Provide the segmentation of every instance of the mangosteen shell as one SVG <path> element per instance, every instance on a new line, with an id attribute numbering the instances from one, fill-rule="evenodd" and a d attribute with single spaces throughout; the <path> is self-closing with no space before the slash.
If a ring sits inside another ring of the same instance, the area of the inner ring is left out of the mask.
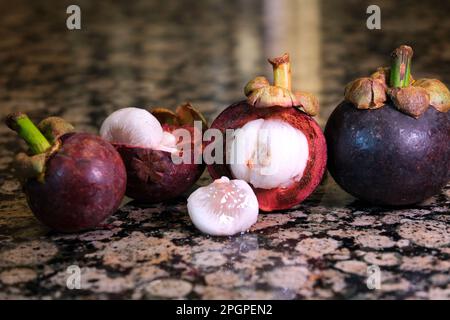
<path id="1" fill-rule="evenodd" d="M 172 160 L 171 153 L 164 151 L 121 144 L 113 144 L 121 156 L 125 165 L 128 179 L 127 182 L 126 195 L 131 198 L 138 201 L 148 203 L 160 203 L 177 197 L 188 190 L 193 186 L 200 177 L 204 171 L 205 167 L 204 163 L 198 164 L 194 163 L 194 154 L 192 154 L 191 160 L 191 164 L 175 164 Z M 176 128 L 174 126 L 164 126 L 165 130 L 170 131 Z M 190 126 L 182 126 L 191 131 L 192 136 L 194 128 Z M 194 150 L 193 143 L 190 150 Z"/>
<path id="2" fill-rule="evenodd" d="M 372 110 L 359 110 L 350 103 L 342 102 L 332 113 L 325 128 L 328 150 L 328 168 L 335 181 L 346 191 L 356 197 L 374 204 L 398 206 L 419 203 L 436 194 L 450 181 L 450 113 L 443 113 L 430 106 L 426 112 L 417 119 L 411 117 L 397 110 L 391 102 L 378 109 Z"/>
<path id="3" fill-rule="evenodd" d="M 226 108 L 212 123 L 211 128 L 219 129 L 225 135 L 227 129 L 237 129 L 242 127 L 250 121 L 260 119 L 278 119 L 288 123 L 295 128 L 300 130 L 307 137 L 309 152 L 309 158 L 302 177 L 299 181 L 293 182 L 289 187 L 280 187 L 271 189 L 253 188 L 258 199 L 259 206 L 261 210 L 266 212 L 289 209 L 300 203 L 312 193 L 321 182 L 326 167 L 327 155 L 325 138 L 320 127 L 313 118 L 296 108 L 290 107 L 280 107 L 276 106 L 261 108 L 257 108 L 250 105 L 245 101 L 240 101 Z M 234 179 L 229 166 L 224 160 L 222 164 L 212 164 L 207 166 L 209 172 L 213 179 L 218 179 L 223 176 Z M 224 142 L 223 156 L 226 157 L 226 146 Z"/>
<path id="4" fill-rule="evenodd" d="M 47 159 L 44 178 L 43 182 L 34 179 L 28 179 L 23 186 L 30 209 L 42 223 L 59 232 L 75 232 L 96 227 L 109 216 L 117 210 L 124 196 L 127 178 L 124 164 L 120 156 L 111 144 L 97 136 L 86 133 L 69 133 L 60 137 L 61 147 Z"/>

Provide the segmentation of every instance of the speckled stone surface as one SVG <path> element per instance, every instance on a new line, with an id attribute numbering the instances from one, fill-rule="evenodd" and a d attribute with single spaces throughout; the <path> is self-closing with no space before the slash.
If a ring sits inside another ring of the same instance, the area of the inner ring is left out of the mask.
<path id="1" fill-rule="evenodd" d="M 242 98 L 242 86 L 253 76 L 271 72 L 265 57 L 290 50 L 293 62 L 294 85 L 317 93 L 322 105 L 319 121 L 322 125 L 341 97 L 344 85 L 353 78 L 367 74 L 380 65 L 384 65 L 391 49 L 404 42 L 415 47 L 414 73 L 418 76 L 438 77 L 450 85 L 450 21 L 447 16 L 450 6 L 448 1 L 203 1 L 77 1 L 82 10 L 82 31 L 68 31 L 65 27 L 67 1 L 0 1 L 0 116 L 21 109 L 37 120 L 49 115 L 63 116 L 82 131 L 96 132 L 101 122 L 111 111 L 124 106 L 174 106 L 188 99 L 212 120 L 228 104 Z M 283 213 L 261 214 L 258 222 L 248 233 L 228 238 L 214 238 L 201 235 L 189 222 L 184 197 L 165 204 L 148 206 L 128 201 L 108 222 L 107 227 L 79 234 L 64 235 L 51 232 L 32 217 L 12 168 L 13 155 L 25 146 L 4 125 L 0 127 L 0 299 L 99 299 L 113 298 L 136 299 L 293 299 L 297 298 L 318 299 L 341 298 L 372 299 L 450 299 L 450 189 L 418 206 L 397 209 L 376 207 L 359 202 L 344 192 L 328 176 L 316 192 L 300 206 Z M 382 31 L 370 31 L 365 28 L 366 7 L 377 2 L 382 9 Z M 381 271 L 381 289 L 371 290 L 366 286 L 368 266 L 377 265 Z M 81 267 L 81 290 L 69 290 L 66 285 L 70 265 Z M 206 173 L 198 184 L 206 184 L 210 181 Z M 313 70 L 316 64 L 317 71 L 303 76 L 302 70 Z"/>

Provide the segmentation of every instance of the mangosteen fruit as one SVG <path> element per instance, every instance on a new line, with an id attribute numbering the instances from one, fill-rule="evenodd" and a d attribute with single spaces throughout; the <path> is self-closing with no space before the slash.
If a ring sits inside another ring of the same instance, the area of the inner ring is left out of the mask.
<path id="1" fill-rule="evenodd" d="M 223 177 L 204 187 L 200 187 L 189 196 L 187 206 L 189 215 L 194 225 L 202 232 L 210 235 L 219 236 L 228 236 L 247 231 L 252 225 L 256 223 L 259 211 L 257 198 L 251 187 L 244 180 L 231 180 L 227 177 Z"/>
<path id="2" fill-rule="evenodd" d="M 392 53 L 392 64 L 390 68 L 380 68 L 369 77 L 357 79 L 348 84 L 345 91 L 345 99 L 332 113 L 327 123 L 325 132 L 328 148 L 328 168 L 335 181 L 346 191 L 356 197 L 374 204 L 395 206 L 408 205 L 419 203 L 436 194 L 447 184 L 450 178 L 450 92 L 448 88 L 437 79 L 424 79 L 414 80 L 411 74 L 411 59 L 414 53 L 411 47 L 402 45 Z"/>
<path id="3" fill-rule="evenodd" d="M 291 73 L 289 56 L 285 53 L 283 56 L 268 60 L 273 65 L 274 81 L 272 86 L 265 77 L 256 77 L 247 84 L 244 90 L 247 99 L 233 104 L 225 109 L 214 121 L 210 127 L 220 130 L 227 137 L 223 147 L 223 160 L 207 163 L 210 175 L 215 179 L 225 176 L 231 179 L 240 179 L 246 181 L 253 189 L 257 197 L 260 210 L 267 211 L 289 209 L 301 202 L 312 193 L 321 181 L 326 165 L 326 142 L 320 127 L 312 117 L 318 113 L 318 101 L 311 93 L 291 91 Z M 231 129 L 232 135 L 228 138 Z"/>
<path id="4" fill-rule="evenodd" d="M 60 118 L 52 117 L 45 119 L 36 127 L 24 113 L 15 113 L 8 116 L 6 122 L 8 126 L 19 134 L 29 144 L 30 154 L 18 153 L 15 163 L 20 180 L 30 208 L 34 214 L 42 223 L 58 232 L 76 232 L 97 227 L 109 216 L 117 210 L 124 196 L 126 185 L 126 171 L 121 157 L 111 144 L 95 135 L 84 133 L 75 133 L 72 126 Z"/>
<path id="5" fill-rule="evenodd" d="M 154 108 L 151 112 L 140 108 L 125 108 L 115 111 L 104 120 L 100 130 L 100 135 L 106 140 L 112 143 L 120 154 L 125 164 L 127 172 L 127 182 L 126 195 L 138 201 L 149 203 L 158 203 L 175 198 L 188 190 L 201 176 L 205 167 L 202 160 L 202 133 L 207 127 L 205 118 L 188 103 L 180 106 L 173 112 L 164 108 Z M 195 126 L 196 122 L 199 126 Z"/>

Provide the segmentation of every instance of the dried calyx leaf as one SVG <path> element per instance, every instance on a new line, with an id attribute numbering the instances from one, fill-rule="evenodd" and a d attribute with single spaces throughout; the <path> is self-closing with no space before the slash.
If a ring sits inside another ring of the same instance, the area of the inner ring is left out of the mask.
<path id="1" fill-rule="evenodd" d="M 359 109 L 375 109 L 383 106 L 388 95 L 398 110 L 412 117 L 417 118 L 427 110 L 430 105 L 440 112 L 447 112 L 450 108 L 450 91 L 443 83 L 435 79 L 424 79 L 414 80 L 411 74 L 411 61 L 413 54 L 412 48 L 408 46 L 403 45 L 393 51 L 392 55 L 393 59 L 391 67 L 381 67 L 368 78 L 360 78 L 353 81 L 348 84 L 345 91 L 345 100 L 351 102 Z"/>
<path id="2" fill-rule="evenodd" d="M 389 79 L 390 72 L 390 68 L 388 67 L 381 67 L 377 68 L 376 72 L 372 73 L 370 76 L 371 79 L 377 79 L 381 81 L 381 82 L 385 84 L 387 83 L 387 79 Z"/>
<path id="3" fill-rule="evenodd" d="M 202 122 L 202 126 L 204 130 L 208 127 L 206 120 L 201 113 L 197 110 L 189 103 L 185 103 L 177 107 L 175 112 L 172 111 L 166 108 L 157 107 L 152 109 L 151 112 L 158 120 L 161 124 L 176 125 L 194 125 L 194 121 L 198 121 Z"/>
<path id="4" fill-rule="evenodd" d="M 448 112 L 450 109 L 450 93 L 449 89 L 445 85 L 445 84 L 440 81 L 436 79 L 419 79 L 413 83 L 413 87 L 420 87 L 426 90 L 429 95 L 430 101 L 430 105 L 432 106 L 437 110 L 441 112 Z"/>
<path id="5" fill-rule="evenodd" d="M 297 101 L 300 105 L 296 107 L 302 108 L 304 112 L 308 114 L 308 115 L 315 116 L 318 114 L 319 108 L 319 102 L 317 98 L 317 97 L 310 93 L 304 92 L 294 92 L 295 97 Z"/>
<path id="6" fill-rule="evenodd" d="M 290 63 L 288 54 L 281 55 L 283 56 L 267 60 L 273 65 L 274 83 L 272 86 L 265 77 L 259 76 L 249 81 L 245 87 L 244 92 L 247 97 L 247 103 L 255 107 L 271 107 L 275 106 L 280 107 L 295 107 L 312 116 L 317 115 L 319 107 L 318 99 L 309 93 L 303 92 L 291 92 L 291 74 Z"/>
<path id="7" fill-rule="evenodd" d="M 266 77 L 260 76 L 258 76 L 248 82 L 244 89 L 244 92 L 246 96 L 253 94 L 251 93 L 259 89 L 270 86 L 270 84 Z"/>
<path id="8" fill-rule="evenodd" d="M 60 136 L 74 131 L 74 127 L 63 119 L 59 117 L 48 117 L 40 122 L 37 127 L 52 145 Z"/>
<path id="9" fill-rule="evenodd" d="M 289 107 L 293 107 L 295 98 L 290 91 L 284 88 L 276 86 L 267 86 L 256 90 L 251 93 L 248 97 L 247 102 L 251 105 L 258 107 L 270 107 L 274 106 Z"/>
<path id="10" fill-rule="evenodd" d="M 378 78 L 360 78 L 351 82 L 346 86 L 345 91 L 345 100 L 350 102 L 354 104 L 358 109 L 375 109 L 379 108 L 383 106 L 386 100 L 386 94 L 385 92 L 386 88 L 385 84 L 382 79 Z"/>
<path id="11" fill-rule="evenodd" d="M 430 102 L 430 98 L 428 92 L 424 89 L 420 87 L 410 86 L 403 88 L 393 88 L 389 89 L 389 94 L 395 106 L 401 111 L 415 118 L 417 118 L 427 110 L 429 106 Z"/>
<path id="12" fill-rule="evenodd" d="M 172 111 L 168 109 L 160 107 L 156 107 L 158 108 L 154 108 L 151 110 L 151 114 L 154 115 L 161 124 L 178 125 L 179 125 L 179 123 L 178 116 Z"/>
<path id="13" fill-rule="evenodd" d="M 14 160 L 13 164 L 16 170 L 19 180 L 23 183 L 30 179 L 36 179 L 43 184 L 45 175 L 46 165 L 47 160 L 56 152 L 60 149 L 61 145 L 61 141 L 56 139 L 51 147 L 43 153 L 32 155 L 28 155 L 22 152 L 17 154 Z"/>
<path id="14" fill-rule="evenodd" d="M 410 76 L 411 62 L 413 54 L 412 48 L 407 46 L 401 46 L 392 53 L 393 59 L 390 75 L 390 87 L 389 94 L 396 107 L 401 111 L 413 117 L 417 118 L 425 112 L 431 104 L 439 111 L 447 112 L 450 99 L 450 94 L 446 86 L 440 81 L 432 79 L 420 79 L 414 82 Z"/>
<path id="15" fill-rule="evenodd" d="M 7 126 L 18 133 L 18 135 L 26 141 L 29 147 L 30 156 L 24 153 L 19 153 L 16 157 L 14 163 L 18 177 L 23 182 L 30 178 L 37 178 L 40 182 L 44 182 L 45 165 L 48 158 L 60 148 L 61 142 L 56 138 L 68 130 L 74 129 L 60 118 L 48 118 L 39 125 L 46 132 L 41 132 L 33 123 L 26 114 L 18 112 L 7 116 L 6 121 Z"/>
<path id="16" fill-rule="evenodd" d="M 36 178 L 42 182 L 45 170 L 45 165 L 47 157 L 45 153 L 29 156 L 22 152 L 17 154 L 14 160 L 13 164 L 17 172 L 17 176 L 21 183 L 25 183 L 29 178 Z"/>
<path id="17" fill-rule="evenodd" d="M 194 121 L 201 121 L 204 128 L 207 128 L 207 122 L 203 115 L 197 110 L 189 103 L 186 103 L 182 105 L 178 107 L 177 106 L 176 113 L 177 115 L 181 124 L 194 124 Z"/>

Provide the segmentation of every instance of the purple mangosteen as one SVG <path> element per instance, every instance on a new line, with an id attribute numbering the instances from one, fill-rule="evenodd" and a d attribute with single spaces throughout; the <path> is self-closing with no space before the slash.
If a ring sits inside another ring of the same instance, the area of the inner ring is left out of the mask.
<path id="1" fill-rule="evenodd" d="M 73 127 L 61 118 L 51 117 L 44 120 L 36 127 L 24 113 L 16 113 L 8 116 L 6 121 L 8 126 L 19 134 L 28 144 L 30 148 L 29 155 L 20 152 L 16 158 L 17 171 L 21 180 L 30 208 L 34 214 L 42 223 L 59 232 L 75 232 L 97 227 L 109 216 L 117 210 L 124 195 L 126 184 L 126 172 L 122 159 L 113 146 L 96 135 L 73 132 Z"/>
<path id="2" fill-rule="evenodd" d="M 325 133 L 328 149 L 328 168 L 335 181 L 346 191 L 358 198 L 379 205 L 409 205 L 419 203 L 440 192 L 450 179 L 450 93 L 449 89 L 437 79 L 424 79 L 414 80 L 410 74 L 413 51 L 410 47 L 402 45 L 393 52 L 393 62 L 391 68 L 380 68 L 370 77 L 357 79 L 346 85 L 345 100 L 338 106 L 331 115 L 326 126 Z"/>

